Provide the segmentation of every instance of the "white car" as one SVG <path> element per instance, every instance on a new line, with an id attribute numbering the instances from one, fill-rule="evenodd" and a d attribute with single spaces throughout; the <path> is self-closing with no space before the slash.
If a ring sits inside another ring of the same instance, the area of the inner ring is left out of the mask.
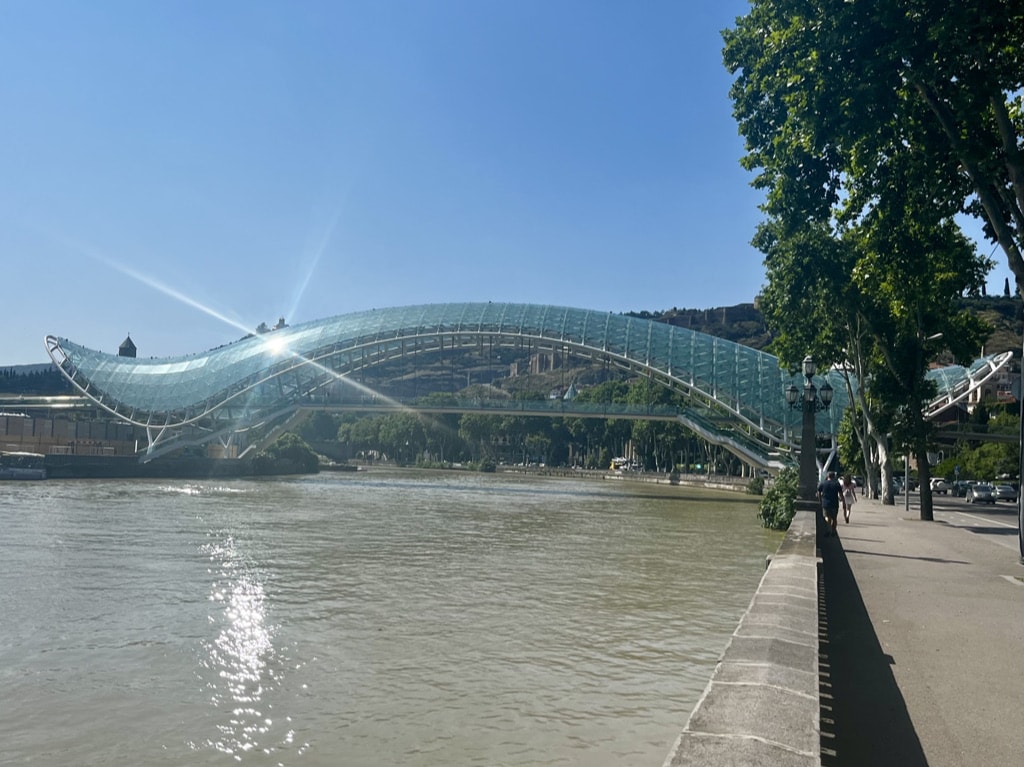
<path id="1" fill-rule="evenodd" d="M 952 489 L 952 485 L 947 479 L 935 477 L 930 480 L 930 487 L 932 492 L 935 493 L 947 494 Z"/>

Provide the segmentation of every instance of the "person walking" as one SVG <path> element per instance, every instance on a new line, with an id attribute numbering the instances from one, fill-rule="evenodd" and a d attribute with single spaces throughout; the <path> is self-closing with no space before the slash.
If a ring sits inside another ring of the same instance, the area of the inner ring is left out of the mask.
<path id="1" fill-rule="evenodd" d="M 817 495 L 820 501 L 825 519 L 830 530 L 825 532 L 826 537 L 830 534 L 835 535 L 840 502 L 843 494 L 842 484 L 836 478 L 836 472 L 829 471 L 826 479 L 817 486 Z"/>
<path id="2" fill-rule="evenodd" d="M 856 500 L 856 487 L 850 475 L 844 475 L 842 483 L 843 495 L 842 493 L 844 512 L 844 517 L 845 523 L 849 524 L 851 510 Z"/>

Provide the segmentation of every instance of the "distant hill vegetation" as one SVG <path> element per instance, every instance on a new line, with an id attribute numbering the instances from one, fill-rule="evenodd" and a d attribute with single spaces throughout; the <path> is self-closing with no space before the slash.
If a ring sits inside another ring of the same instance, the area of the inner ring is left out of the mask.
<path id="1" fill-rule="evenodd" d="M 993 326 L 993 331 L 984 348 L 984 354 L 990 354 L 1012 351 L 1020 355 L 1022 344 L 1022 330 L 1024 330 L 1024 307 L 1020 298 L 990 297 L 963 298 L 961 304 Z"/>
<path id="2" fill-rule="evenodd" d="M 53 364 L 36 364 L 15 366 L 0 369 L 0 393 L 40 395 L 59 395 L 72 393 L 73 387 Z"/>
<path id="3" fill-rule="evenodd" d="M 685 309 L 673 308 L 668 310 L 651 312 L 645 311 L 626 313 L 630 316 L 658 321 L 725 339 L 760 350 L 765 349 L 771 339 L 762 314 L 752 302 L 726 307 L 720 307 L 709 309 Z"/>
<path id="4" fill-rule="evenodd" d="M 766 350 L 772 338 L 761 313 L 754 303 L 744 303 L 732 306 L 707 309 L 685 309 L 674 308 L 663 311 L 651 311 L 628 312 L 629 316 L 655 320 L 725 339 L 760 350 Z M 1000 296 L 962 297 L 960 305 L 987 321 L 994 329 L 984 348 L 984 354 L 1012 351 L 1020 355 L 1024 325 L 1024 312 L 1020 298 Z M 949 364 L 953 359 L 941 359 L 939 361 Z"/>

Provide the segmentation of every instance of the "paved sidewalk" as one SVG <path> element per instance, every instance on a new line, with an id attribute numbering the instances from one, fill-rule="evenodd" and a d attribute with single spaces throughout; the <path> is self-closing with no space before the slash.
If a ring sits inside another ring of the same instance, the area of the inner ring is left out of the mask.
<path id="1" fill-rule="evenodd" d="M 1024 764 L 1024 567 L 1019 562 L 1015 515 L 1008 510 L 998 521 L 970 528 L 955 514 L 945 512 L 945 501 L 936 501 L 935 523 L 919 521 L 915 495 L 908 513 L 900 496 L 895 507 L 861 499 L 854 507 L 850 525 L 839 521 L 839 537 L 821 537 L 824 527 L 818 523 L 824 594 L 821 598 L 822 764 L 826 767 L 894 766 L 905 767 L 969 767 Z M 971 511 L 961 503 L 948 509 Z"/>

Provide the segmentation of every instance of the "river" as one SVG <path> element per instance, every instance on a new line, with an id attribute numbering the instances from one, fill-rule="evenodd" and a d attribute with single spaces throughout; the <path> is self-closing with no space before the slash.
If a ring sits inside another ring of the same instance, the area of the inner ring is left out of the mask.
<path id="1" fill-rule="evenodd" d="M 695 704 L 763 573 L 765 556 L 781 538 L 758 527 L 755 499 L 738 494 L 640 483 L 469 474 L 371 471 L 262 481 L 58 481 L 0 483 L 0 763 L 44 765 L 446 765 L 660 766 Z"/>

